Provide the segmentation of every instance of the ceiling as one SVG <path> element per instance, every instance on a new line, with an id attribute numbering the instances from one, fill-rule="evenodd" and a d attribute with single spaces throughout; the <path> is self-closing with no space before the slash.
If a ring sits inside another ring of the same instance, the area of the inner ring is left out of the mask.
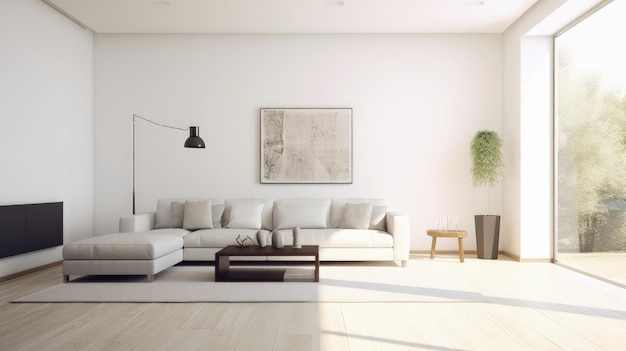
<path id="1" fill-rule="evenodd" d="M 42 0 L 97 33 L 501 33 L 538 0 Z"/>

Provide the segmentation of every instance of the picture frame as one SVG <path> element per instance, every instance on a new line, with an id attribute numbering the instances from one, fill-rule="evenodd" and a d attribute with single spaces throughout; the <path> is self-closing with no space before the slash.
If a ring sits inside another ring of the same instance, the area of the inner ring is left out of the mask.
<path id="1" fill-rule="evenodd" d="M 261 151 L 260 176 L 262 184 L 351 184 L 353 176 L 352 171 L 352 108 L 260 108 L 260 117 Z"/>

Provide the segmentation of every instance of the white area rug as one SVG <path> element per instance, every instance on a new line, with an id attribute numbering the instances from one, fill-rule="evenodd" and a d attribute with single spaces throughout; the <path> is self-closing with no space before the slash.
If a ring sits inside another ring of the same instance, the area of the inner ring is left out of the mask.
<path id="1" fill-rule="evenodd" d="M 413 262 L 409 262 L 409 267 L 405 268 L 388 263 L 350 263 L 322 264 L 320 270 L 320 282 L 272 282 L 268 283 L 256 282 L 214 282 L 214 270 L 212 265 L 183 265 L 175 266 L 156 275 L 153 282 L 146 282 L 145 277 L 131 276 L 84 277 L 68 283 L 62 283 L 13 300 L 12 302 L 486 302 L 485 297 L 453 274 L 440 265 L 415 266 Z"/>

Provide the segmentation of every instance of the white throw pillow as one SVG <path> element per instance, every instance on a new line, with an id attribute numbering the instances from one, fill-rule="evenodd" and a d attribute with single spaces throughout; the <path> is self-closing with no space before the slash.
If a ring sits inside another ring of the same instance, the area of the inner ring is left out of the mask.
<path id="1" fill-rule="evenodd" d="M 386 231 L 386 221 L 385 223 L 386 216 L 387 206 L 373 206 L 370 222 L 369 229 L 373 230 Z"/>
<path id="2" fill-rule="evenodd" d="M 212 216 L 213 228 L 222 228 L 222 224 L 221 221 L 225 207 L 225 205 L 223 204 L 219 204 L 215 205 L 212 205 Z"/>
<path id="3" fill-rule="evenodd" d="M 261 215 L 263 210 L 264 204 L 238 203 L 231 206 L 229 220 L 227 228 L 248 229 L 260 229 L 262 224 L 262 217 Z"/>
<path id="4" fill-rule="evenodd" d="M 327 227 L 327 215 L 329 210 L 328 206 L 318 205 L 300 205 L 296 206 L 276 206 L 276 217 L 275 229 L 287 229 L 295 227 L 321 229 Z"/>
<path id="5" fill-rule="evenodd" d="M 344 218 L 343 222 L 339 226 L 340 228 L 351 229 L 369 229 L 371 216 L 373 207 L 373 203 L 369 202 L 367 203 L 362 203 L 356 204 L 350 203 L 346 203 L 345 207 Z"/>
<path id="6" fill-rule="evenodd" d="M 330 213 L 329 228 L 338 228 L 344 219 L 345 205 L 348 203 L 352 203 L 354 204 L 370 202 L 375 206 L 386 206 L 385 200 L 380 198 L 336 198 L 332 200 L 330 207 Z"/>
<path id="7" fill-rule="evenodd" d="M 183 228 L 188 230 L 205 229 L 213 229 L 211 202 L 210 200 L 195 201 L 191 201 L 187 200 L 184 205 Z"/>
<path id="8" fill-rule="evenodd" d="M 170 227 L 173 228 L 183 228 L 184 208 L 185 203 L 181 201 L 172 201 L 171 204 L 171 218 Z"/>

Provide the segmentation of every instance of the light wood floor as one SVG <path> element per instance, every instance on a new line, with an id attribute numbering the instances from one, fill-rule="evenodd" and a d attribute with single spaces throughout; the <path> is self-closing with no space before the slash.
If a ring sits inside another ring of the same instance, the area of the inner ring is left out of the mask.
<path id="1" fill-rule="evenodd" d="M 622 286 L 626 288 L 626 252 L 597 252 L 595 253 L 558 253 L 558 259 L 559 263 L 567 267 L 599 277 Z"/>
<path id="2" fill-rule="evenodd" d="M 59 266 L 0 283 L 0 350 L 289 350 L 438 350 L 626 350 L 626 290 L 548 263 L 518 263 L 502 257 L 498 260 L 479 260 L 469 254 L 462 265 L 456 256 L 439 255 L 433 260 L 417 254 L 409 263 L 410 269 L 441 269 L 459 277 L 488 298 L 489 302 L 417 303 L 185 303 L 181 304 L 127 303 L 20 304 L 9 303 L 10 299 L 62 282 Z"/>

